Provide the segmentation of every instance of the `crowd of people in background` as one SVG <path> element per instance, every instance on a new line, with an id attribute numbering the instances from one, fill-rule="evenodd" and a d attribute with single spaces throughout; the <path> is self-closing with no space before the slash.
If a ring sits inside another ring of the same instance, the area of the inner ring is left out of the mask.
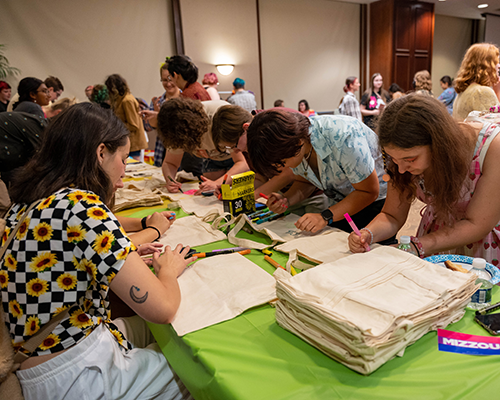
<path id="1" fill-rule="evenodd" d="M 113 215 L 113 193 L 122 187 L 128 157 L 140 159 L 148 144 L 148 132 L 157 129 L 154 164 L 162 169 L 167 191 L 175 194 L 182 188 L 176 176 L 180 170 L 201 181 L 195 195 L 218 192 L 235 174 L 254 170 L 256 198 L 265 193 L 269 210 L 280 214 L 289 209 L 300 215 L 295 227 L 312 234 L 328 226 L 352 232 L 343 215 L 347 212 L 361 229 L 361 235 L 349 235 L 350 251 L 363 252 L 369 243 L 393 244 L 416 197 L 426 204 L 418 230 L 411 239 L 414 254 L 420 257 L 445 252 L 481 257 L 497 266 L 500 255 L 500 188 L 499 184 L 500 128 L 492 121 L 465 120 L 471 111 L 488 112 L 500 103 L 492 87 L 499 83 L 500 53 L 495 45 L 481 43 L 470 46 L 454 79 L 444 75 L 440 81 L 443 92 L 435 99 L 428 70 L 415 72 L 412 90 L 406 92 L 395 82 L 385 91 L 383 76 L 375 72 L 358 102 L 359 76 L 347 77 L 337 115 L 318 115 L 303 98 L 295 109 L 286 108 L 283 99 L 275 100 L 273 108 L 258 111 L 255 96 L 240 77 L 233 80 L 233 94 L 221 101 L 216 73 L 206 73 L 200 85 L 198 68 L 187 55 L 168 56 L 158 70 L 164 92 L 149 103 L 132 94 L 125 78 L 117 73 L 85 88 L 86 102 L 75 104 L 76 99 L 59 98 L 64 90 L 61 80 L 50 75 L 45 81 L 31 76 L 20 80 L 15 97 L 9 84 L 0 80 L 0 153 L 1 193 L 12 197 L 12 206 L 5 215 L 7 226 L 1 240 L 7 250 L 0 271 L 0 284 L 5 322 L 16 350 L 56 314 L 63 313 L 60 325 L 21 366 L 19 377 L 27 398 L 48 398 L 61 387 L 72 398 L 80 397 L 83 386 L 98 398 L 100 387 L 89 388 L 82 370 L 105 370 L 116 384 L 114 394 L 138 398 L 151 398 L 162 392 L 171 398 L 190 398 L 152 338 L 144 322 L 171 323 L 181 300 L 177 278 L 193 259 L 182 245 L 162 251 L 152 243 L 176 221 L 170 212 L 154 214 L 141 220 Z M 138 314 L 135 320 L 110 319 L 109 288 Z M 153 273 L 140 256 L 152 253 Z M 55 304 L 38 301 L 45 293 L 58 299 Z M 57 380 L 46 379 L 45 370 L 60 371 Z M 17 223 L 24 228 L 13 235 Z"/>

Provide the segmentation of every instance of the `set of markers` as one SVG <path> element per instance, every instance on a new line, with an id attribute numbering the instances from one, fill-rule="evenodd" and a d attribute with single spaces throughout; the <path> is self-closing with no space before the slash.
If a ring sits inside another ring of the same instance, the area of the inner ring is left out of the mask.
<path id="1" fill-rule="evenodd" d="M 289 214 L 291 212 L 287 211 L 285 213 L 279 214 L 275 213 L 271 211 L 266 207 L 264 209 L 247 215 L 249 219 L 257 224 L 260 224 L 266 222 L 275 220 Z"/>

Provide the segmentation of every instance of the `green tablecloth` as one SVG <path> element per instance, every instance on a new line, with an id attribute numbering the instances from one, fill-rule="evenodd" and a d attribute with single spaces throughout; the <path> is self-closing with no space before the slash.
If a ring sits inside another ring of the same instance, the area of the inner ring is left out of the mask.
<path id="1" fill-rule="evenodd" d="M 500 397 L 500 358 L 496 356 L 472 356 L 438 351 L 437 333 L 431 331 L 406 350 L 404 356 L 391 360 L 369 376 L 362 376 L 333 360 L 276 324 L 274 307 L 267 305 L 248 310 L 236 318 L 184 336 L 180 339 L 170 325 L 149 325 L 167 359 L 196 399 L 302 400 L 321 399 L 385 399 L 434 399 L 438 400 L 487 398 L 494 399 Z M 460 332 L 488 336 L 487 332 L 473 321 L 473 312 L 467 311 L 463 319 L 446 329 Z M 265 262 L 262 254 L 254 250 L 247 257 L 271 274 L 275 269 Z M 196 248 L 202 250 L 231 247 L 228 242 L 223 241 Z M 273 258 L 284 264 L 287 256 L 274 251 Z M 499 287 L 494 287 L 493 296 L 496 301 L 500 300 Z M 131 215 L 137 217 L 149 214 L 151 210 L 144 210 Z"/>

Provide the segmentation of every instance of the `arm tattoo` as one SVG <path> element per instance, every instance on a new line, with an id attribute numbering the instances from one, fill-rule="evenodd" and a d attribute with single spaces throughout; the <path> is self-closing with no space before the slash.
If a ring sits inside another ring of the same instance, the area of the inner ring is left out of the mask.
<path id="1" fill-rule="evenodd" d="M 130 289 L 130 296 L 134 302 L 139 303 L 143 303 L 147 300 L 148 294 L 148 292 L 146 292 L 144 296 L 140 297 L 137 296 L 134 292 L 134 291 L 138 292 L 141 289 L 133 285 L 132 285 Z"/>

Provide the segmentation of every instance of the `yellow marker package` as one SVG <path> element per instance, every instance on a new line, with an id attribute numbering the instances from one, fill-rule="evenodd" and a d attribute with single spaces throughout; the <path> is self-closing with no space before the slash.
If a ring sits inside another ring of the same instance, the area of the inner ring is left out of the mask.
<path id="1" fill-rule="evenodd" d="M 253 171 L 250 171 L 232 176 L 232 180 L 231 185 L 225 184 L 221 185 L 223 203 L 224 211 L 231 213 L 231 215 L 236 216 L 243 213 L 248 213 L 256 211 L 254 195 L 254 183 L 255 175 Z"/>

